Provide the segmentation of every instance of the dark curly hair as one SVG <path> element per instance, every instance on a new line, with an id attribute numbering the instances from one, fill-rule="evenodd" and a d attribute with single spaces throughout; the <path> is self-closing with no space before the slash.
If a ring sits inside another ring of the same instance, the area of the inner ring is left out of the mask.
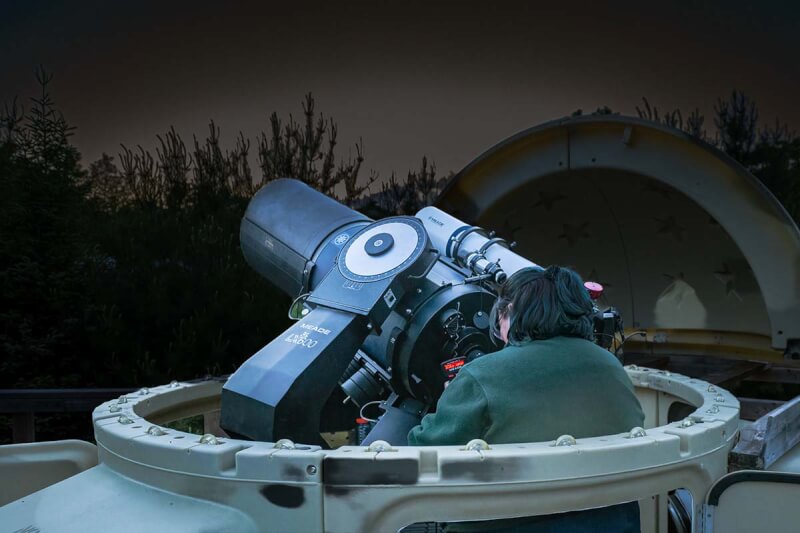
<path id="1" fill-rule="evenodd" d="M 570 269 L 553 265 L 544 269 L 533 267 L 520 270 L 511 276 L 500 288 L 497 299 L 491 311 L 491 324 L 493 337 L 499 338 L 499 319 L 509 313 L 510 326 L 508 333 L 508 343 L 514 345 L 559 336 L 579 337 L 589 340 L 594 340 L 592 316 L 593 304 L 580 276 Z"/>

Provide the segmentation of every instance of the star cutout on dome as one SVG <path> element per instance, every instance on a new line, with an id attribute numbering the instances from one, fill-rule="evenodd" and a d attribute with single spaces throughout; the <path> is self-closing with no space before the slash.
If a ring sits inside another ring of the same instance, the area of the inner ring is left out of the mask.
<path id="1" fill-rule="evenodd" d="M 664 199 L 671 200 L 673 192 L 672 190 L 649 179 L 644 185 L 642 189 L 643 192 L 652 192 L 661 195 Z"/>
<path id="2" fill-rule="evenodd" d="M 670 216 L 666 219 L 661 219 L 655 218 L 656 221 L 659 222 L 660 226 L 657 231 L 658 234 L 665 234 L 673 236 L 677 241 L 682 241 L 685 230 L 683 227 L 678 224 L 674 216 Z"/>
<path id="3" fill-rule="evenodd" d="M 509 242 L 514 241 L 516 233 L 523 228 L 523 225 L 516 223 L 511 222 L 511 217 L 507 217 L 502 223 L 498 234 L 502 236 Z"/>
<path id="4" fill-rule="evenodd" d="M 551 211 L 555 203 L 562 200 L 565 200 L 567 197 L 558 191 L 538 191 L 539 199 L 540 200 L 530 206 L 534 208 L 539 206 L 543 206 L 547 212 Z"/>
<path id="5" fill-rule="evenodd" d="M 587 230 L 590 222 L 587 221 L 578 226 L 574 226 L 570 224 L 563 224 L 563 233 L 558 236 L 558 238 L 562 238 L 567 240 L 569 247 L 573 246 L 582 238 L 589 238 L 590 236 Z"/>
<path id="6" fill-rule="evenodd" d="M 742 301 L 742 297 L 737 293 L 735 286 L 736 275 L 729 269 L 728 265 L 723 263 L 722 268 L 713 273 L 716 279 L 722 283 L 725 288 L 726 297 L 733 295 L 740 301 Z"/>

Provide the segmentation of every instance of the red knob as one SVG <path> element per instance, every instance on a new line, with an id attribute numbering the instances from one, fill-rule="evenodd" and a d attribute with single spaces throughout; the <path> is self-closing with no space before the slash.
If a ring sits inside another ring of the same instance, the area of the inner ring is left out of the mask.
<path id="1" fill-rule="evenodd" d="M 602 294 L 604 289 L 602 285 L 596 282 L 590 281 L 586 281 L 584 285 L 588 292 L 591 299 L 595 300 L 599 299 Z"/>

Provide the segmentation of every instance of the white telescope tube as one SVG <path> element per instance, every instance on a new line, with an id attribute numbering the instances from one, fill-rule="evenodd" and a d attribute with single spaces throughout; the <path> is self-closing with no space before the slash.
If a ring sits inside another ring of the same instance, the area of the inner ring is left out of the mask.
<path id="1" fill-rule="evenodd" d="M 480 228 L 468 225 L 435 207 L 424 207 L 416 215 L 423 223 L 432 243 L 443 257 L 447 257 L 463 267 L 472 268 L 471 264 L 484 265 L 488 262 L 497 264 L 508 277 L 521 269 L 531 267 L 541 267 L 510 250 L 504 241 L 490 242 L 487 232 Z M 477 274 L 481 274 L 480 269 L 472 269 Z"/>

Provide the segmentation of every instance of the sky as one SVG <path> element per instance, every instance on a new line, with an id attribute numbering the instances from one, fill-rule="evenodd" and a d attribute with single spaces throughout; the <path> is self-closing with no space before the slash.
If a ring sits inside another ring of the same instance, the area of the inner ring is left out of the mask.
<path id="1" fill-rule="evenodd" d="M 51 94 L 69 122 L 77 127 L 74 139 L 87 164 L 105 152 L 116 155 L 120 145 L 154 147 L 155 137 L 173 125 L 186 140 L 206 134 L 210 118 L 221 128 L 223 140 L 232 143 L 239 130 L 251 138 L 268 128 L 269 113 L 300 116 L 302 96 L 311 91 L 320 111 L 338 122 L 341 157 L 362 137 L 367 168 L 384 176 L 418 167 L 423 154 L 435 162 L 440 173 L 459 170 L 485 150 L 516 132 L 582 109 L 587 113 L 605 105 L 631 116 L 644 96 L 663 109 L 700 110 L 710 116 L 717 98 L 741 89 L 758 103 L 762 123 L 779 119 L 800 130 L 800 3 L 771 1 L 657 2 L 609 1 L 439 3 L 427 2 L 326 2 L 92 1 L 61 2 L 0 0 L 0 103 L 19 95 L 24 103 L 35 90 L 34 68 L 41 63 L 54 74 Z"/>

